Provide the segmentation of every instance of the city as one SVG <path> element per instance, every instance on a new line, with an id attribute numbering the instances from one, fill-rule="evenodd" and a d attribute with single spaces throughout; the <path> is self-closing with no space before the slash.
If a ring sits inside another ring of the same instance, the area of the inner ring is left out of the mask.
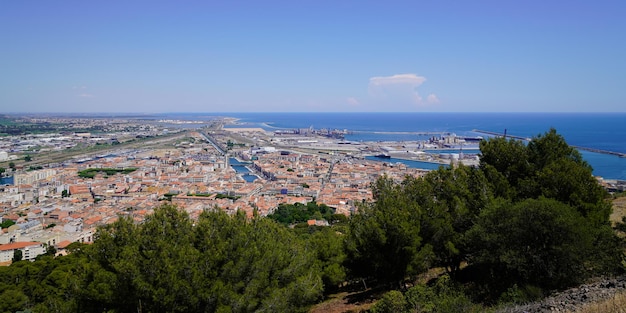
<path id="1" fill-rule="evenodd" d="M 79 119 L 39 118 L 32 123 L 53 123 L 70 125 L 64 131 L 29 135 L 6 136 L 0 140 L 4 176 L 12 177 L 13 183 L 0 186 L 0 207 L 2 222 L 11 221 L 13 225 L 2 230 L 0 244 L 31 243 L 18 249 L 31 252 L 24 257 L 31 260 L 46 251 L 46 247 L 54 247 L 61 253 L 70 242 L 92 242 L 96 227 L 116 221 L 119 216 L 131 216 L 138 223 L 163 201 L 170 201 L 196 218 L 204 210 L 217 207 L 231 214 L 241 210 L 251 217 L 256 212 L 262 216 L 270 214 L 281 204 L 319 202 L 334 208 L 338 214 L 350 215 L 359 203 L 372 200 L 370 184 L 383 174 L 400 181 L 407 175 L 419 177 L 428 171 L 397 164 L 363 159 L 361 151 L 376 153 L 381 150 L 365 143 L 349 144 L 322 134 L 286 134 L 282 132 L 269 132 L 259 128 L 222 127 L 227 119 L 217 120 L 197 128 L 176 128 L 171 125 L 188 124 L 181 121 L 149 121 L 114 119 Z M 9 264 L 15 251 L 3 246 L 2 263 Z M 80 175 L 85 170 L 92 170 L 93 175 Z M 91 133 L 82 130 L 95 128 L 99 131 Z M 126 173 L 110 172 L 125 169 L 131 169 Z"/>

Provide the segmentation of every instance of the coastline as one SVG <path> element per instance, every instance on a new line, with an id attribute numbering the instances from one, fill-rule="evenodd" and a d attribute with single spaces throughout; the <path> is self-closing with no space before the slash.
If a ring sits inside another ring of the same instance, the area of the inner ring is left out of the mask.
<path id="1" fill-rule="evenodd" d="M 590 147 L 590 149 L 578 149 L 583 153 L 585 160 L 594 168 L 594 175 L 608 179 L 626 180 L 626 158 L 622 157 L 626 152 L 626 132 L 622 126 L 621 120 L 626 114 L 614 114 L 598 113 L 591 116 L 584 114 L 556 113 L 543 114 L 533 113 L 474 113 L 470 114 L 452 113 L 391 113 L 379 114 L 341 113 L 247 113 L 241 114 L 233 113 L 233 117 L 229 118 L 230 126 L 223 129 L 230 131 L 234 128 L 261 128 L 270 135 L 273 129 L 302 129 L 303 125 L 313 125 L 335 129 L 349 130 L 341 146 L 347 146 L 345 142 L 369 145 L 392 145 L 427 138 L 417 137 L 417 134 L 428 134 L 455 133 L 461 136 L 475 136 L 481 134 L 473 131 L 480 129 L 499 134 L 506 130 L 509 135 L 527 139 L 539 135 L 553 127 L 574 147 Z M 323 147 L 301 147 L 307 150 L 317 149 L 331 152 L 335 150 L 354 151 L 338 145 Z M 404 159 L 408 161 L 426 162 L 429 160 L 417 160 L 409 157 Z M 598 151 L 615 151 L 614 155 L 602 154 Z M 444 152 L 455 148 L 440 148 L 436 151 Z M 242 119 L 247 121 L 239 126 L 234 123 Z"/>

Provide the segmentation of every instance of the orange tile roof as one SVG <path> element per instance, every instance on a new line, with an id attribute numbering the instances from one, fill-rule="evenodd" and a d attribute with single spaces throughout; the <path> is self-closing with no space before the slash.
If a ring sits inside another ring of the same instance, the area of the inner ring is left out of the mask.
<path id="1" fill-rule="evenodd" d="M 10 250 L 19 249 L 31 246 L 38 246 L 42 244 L 43 243 L 37 242 L 16 242 L 12 243 L 0 245 L 0 251 L 5 251 Z"/>
<path id="2" fill-rule="evenodd" d="M 63 249 L 65 248 L 72 243 L 72 242 L 68 240 L 64 240 L 64 241 L 59 242 L 57 245 L 58 248 Z"/>

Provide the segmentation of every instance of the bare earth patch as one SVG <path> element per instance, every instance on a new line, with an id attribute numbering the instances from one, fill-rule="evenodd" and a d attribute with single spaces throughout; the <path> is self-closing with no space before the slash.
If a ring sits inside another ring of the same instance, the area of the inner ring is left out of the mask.
<path id="1" fill-rule="evenodd" d="M 310 311 L 310 313 L 353 313 L 364 312 L 370 308 L 382 295 L 385 291 L 369 289 L 365 291 L 345 292 L 330 295 L 327 300 L 313 307 Z"/>
<path id="2" fill-rule="evenodd" d="M 626 197 L 620 197 L 613 200 L 613 212 L 610 217 L 610 221 L 614 224 L 617 222 L 621 222 L 623 216 L 626 216 Z"/>

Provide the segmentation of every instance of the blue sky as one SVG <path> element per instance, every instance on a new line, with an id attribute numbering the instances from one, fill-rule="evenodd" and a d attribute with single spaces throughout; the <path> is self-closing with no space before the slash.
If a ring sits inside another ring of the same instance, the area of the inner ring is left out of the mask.
<path id="1" fill-rule="evenodd" d="M 626 112 L 626 1 L 444 1 L 307 1 L 24 1 L 0 2 L 0 112 L 359 112 L 380 111 L 403 112 L 511 112 Z"/>

